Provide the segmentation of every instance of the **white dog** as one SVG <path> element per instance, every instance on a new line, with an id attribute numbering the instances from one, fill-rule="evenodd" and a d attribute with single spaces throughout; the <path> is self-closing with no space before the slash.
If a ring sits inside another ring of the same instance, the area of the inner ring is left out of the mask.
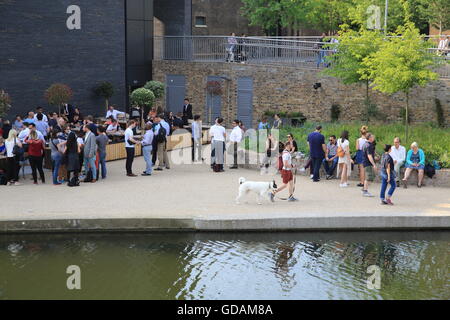
<path id="1" fill-rule="evenodd" d="M 239 194 L 236 199 L 236 203 L 239 204 L 242 197 L 247 194 L 251 191 L 255 192 L 257 195 L 257 203 L 261 205 L 262 198 L 266 198 L 267 200 L 272 201 L 270 195 L 272 191 L 277 189 L 277 185 L 276 185 L 275 181 L 269 182 L 261 182 L 247 181 L 242 176 L 239 180 Z"/>

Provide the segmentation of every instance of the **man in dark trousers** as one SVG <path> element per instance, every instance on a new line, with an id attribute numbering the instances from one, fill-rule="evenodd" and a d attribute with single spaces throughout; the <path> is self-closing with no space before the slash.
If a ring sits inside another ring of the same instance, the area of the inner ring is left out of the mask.
<path id="1" fill-rule="evenodd" d="M 187 97 L 184 101 L 183 112 L 183 121 L 184 125 L 188 125 L 188 120 L 193 120 L 193 116 L 192 107 L 188 98 Z"/>
<path id="2" fill-rule="evenodd" d="M 313 170 L 313 181 L 316 182 L 320 181 L 320 170 L 322 162 L 325 157 L 326 150 L 325 139 L 321 132 L 322 128 L 321 125 L 317 126 L 315 131 L 308 135 L 308 142 L 310 150 L 310 156 L 312 160 Z"/>

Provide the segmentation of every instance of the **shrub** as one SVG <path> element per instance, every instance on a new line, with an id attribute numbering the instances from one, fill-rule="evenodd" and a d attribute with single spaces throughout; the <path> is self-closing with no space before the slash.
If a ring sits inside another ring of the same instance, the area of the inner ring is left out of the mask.
<path id="1" fill-rule="evenodd" d="M 72 99 L 73 93 L 72 89 L 68 86 L 64 84 L 58 83 L 54 83 L 56 84 L 51 85 L 45 92 L 44 96 L 48 103 L 53 106 L 57 106 L 59 109 L 59 113 L 61 113 L 60 110 L 61 105 L 67 103 Z"/>
<path id="2" fill-rule="evenodd" d="M 0 91 L 0 116 L 2 117 L 6 115 L 8 111 L 11 107 L 11 100 L 7 92 L 5 92 L 2 88 Z"/>
<path id="3" fill-rule="evenodd" d="M 138 106 L 142 108 L 148 106 L 152 106 L 154 102 L 155 98 L 155 97 L 154 93 L 150 90 L 145 88 L 140 88 L 133 91 L 130 96 L 130 100 L 132 104 Z"/>
<path id="4" fill-rule="evenodd" d="M 145 84 L 144 88 L 148 89 L 148 90 L 152 91 L 156 99 L 162 98 L 164 96 L 165 90 L 165 84 L 161 82 L 157 81 L 150 81 Z"/>
<path id="5" fill-rule="evenodd" d="M 440 100 L 437 98 L 435 98 L 435 107 L 437 118 L 437 123 L 439 127 L 445 127 L 445 120 L 444 113 Z"/>
<path id="6" fill-rule="evenodd" d="M 333 104 L 331 108 L 331 120 L 334 122 L 338 121 L 340 116 L 341 110 L 339 105 L 337 104 Z"/>
<path id="7" fill-rule="evenodd" d="M 102 82 L 95 88 L 94 89 L 94 93 L 98 96 L 104 98 L 105 100 L 106 109 L 108 109 L 109 104 L 109 100 L 114 94 L 114 89 L 113 85 L 109 82 Z"/>

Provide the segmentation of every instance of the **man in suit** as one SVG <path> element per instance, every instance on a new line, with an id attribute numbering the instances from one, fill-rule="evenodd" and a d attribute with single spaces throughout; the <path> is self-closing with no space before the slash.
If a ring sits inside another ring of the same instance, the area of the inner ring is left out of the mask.
<path id="1" fill-rule="evenodd" d="M 188 120 L 193 120 L 193 116 L 192 107 L 188 98 L 187 97 L 184 101 L 183 112 L 183 121 L 184 125 L 188 125 Z"/>
<path id="2" fill-rule="evenodd" d="M 71 105 L 66 103 L 64 104 L 63 105 L 63 116 L 64 114 L 67 118 L 69 123 L 72 123 L 73 121 L 73 117 L 75 112 L 75 108 Z"/>
<path id="3" fill-rule="evenodd" d="M 95 135 L 92 131 L 95 129 L 92 124 L 87 124 L 89 125 L 85 125 L 83 129 L 85 133 L 84 144 L 84 164 L 86 175 L 86 177 L 89 170 L 89 168 L 92 172 L 93 180 L 90 182 L 94 183 L 96 182 L 97 172 L 96 164 L 97 144 Z"/>

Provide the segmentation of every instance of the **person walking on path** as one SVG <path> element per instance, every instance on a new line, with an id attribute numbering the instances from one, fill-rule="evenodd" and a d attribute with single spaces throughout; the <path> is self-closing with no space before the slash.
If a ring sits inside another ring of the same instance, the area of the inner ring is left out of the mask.
<path id="1" fill-rule="evenodd" d="M 320 168 L 322 164 L 323 158 L 324 160 L 326 150 L 325 139 L 321 132 L 322 128 L 321 125 L 317 126 L 315 131 L 308 135 L 308 142 L 310 150 L 310 154 L 312 162 L 313 170 L 313 182 L 320 182 Z"/>
<path id="2" fill-rule="evenodd" d="M 363 162 L 365 173 L 365 177 L 364 186 L 362 191 L 362 195 L 366 197 L 373 197 L 373 195 L 368 191 L 369 183 L 373 181 L 378 170 L 375 161 L 375 137 L 372 133 L 367 133 L 367 141 L 363 148 L 364 157 Z"/>
<path id="3" fill-rule="evenodd" d="M 232 124 L 233 125 L 233 129 L 230 135 L 230 141 L 232 145 L 231 145 L 233 152 L 233 165 L 229 168 L 232 169 L 238 169 L 238 147 L 242 140 L 242 131 L 240 127 L 239 126 L 239 120 L 235 119 Z"/>
<path id="4" fill-rule="evenodd" d="M 342 133 L 337 145 L 338 146 L 337 153 L 339 157 L 339 171 L 341 174 L 340 187 L 348 187 L 348 179 L 351 174 L 351 165 L 353 162 L 350 155 L 350 150 L 349 133 L 345 129 Z"/>
<path id="5" fill-rule="evenodd" d="M 295 166 L 292 163 L 292 157 L 291 152 L 292 146 L 290 142 L 286 142 L 284 150 L 282 154 L 283 168 L 282 166 L 281 174 L 283 185 L 276 190 L 270 193 L 269 195 L 272 202 L 274 201 L 274 196 L 288 187 L 289 192 L 289 196 L 287 201 L 292 202 L 299 201 L 294 196 L 295 187 L 293 170 Z"/>
<path id="6" fill-rule="evenodd" d="M 101 172 L 102 179 L 107 179 L 106 155 L 107 157 L 106 148 L 109 142 L 109 139 L 106 133 L 106 128 L 103 126 L 99 126 L 101 127 L 98 127 L 99 134 L 96 138 L 96 141 L 98 149 L 99 167 L 101 167 Z M 97 181 L 99 178 L 99 170 L 98 169 L 97 174 Z"/>
<path id="7" fill-rule="evenodd" d="M 135 129 L 136 125 L 136 121 L 131 119 L 128 123 L 128 127 L 125 131 L 125 144 L 127 156 L 126 163 L 126 175 L 129 177 L 136 177 L 138 176 L 134 174 L 132 170 L 132 165 L 134 160 L 135 154 L 135 145 L 140 143 L 140 142 L 134 139 L 134 134 L 133 130 Z"/>
<path id="8" fill-rule="evenodd" d="M 34 182 L 34 184 L 38 185 L 37 174 L 38 170 L 40 177 L 43 184 L 45 184 L 45 176 L 42 165 L 43 165 L 43 157 L 45 148 L 44 143 L 41 139 L 40 140 L 36 131 L 31 131 L 28 140 L 25 141 L 28 145 L 28 156 L 30 164 L 32 170 L 32 174 Z"/>
<path id="9" fill-rule="evenodd" d="M 195 162 L 196 156 L 197 153 L 197 159 L 198 163 L 203 161 L 202 152 L 202 129 L 201 116 L 199 115 L 195 115 L 194 120 L 192 124 L 192 162 Z"/>
<path id="10" fill-rule="evenodd" d="M 381 182 L 381 186 L 380 197 L 382 205 L 393 205 L 391 199 L 396 188 L 396 173 L 394 169 L 394 161 L 390 154 L 391 150 L 391 145 L 385 145 L 384 152 L 381 161 L 380 170 Z M 391 185 L 386 198 L 386 190 L 389 183 Z"/>
<path id="11" fill-rule="evenodd" d="M 394 138 L 394 145 L 391 149 L 390 154 L 394 162 L 394 166 L 393 170 L 395 171 L 397 183 L 397 187 L 399 187 L 400 183 L 399 181 L 400 177 L 400 170 L 404 163 L 406 159 L 406 151 L 405 147 L 401 146 L 401 141 L 399 137 L 395 137 L 397 138 Z"/>
<path id="12" fill-rule="evenodd" d="M 142 173 L 142 176 L 151 176 L 153 172 L 152 152 L 153 148 L 153 144 L 154 134 L 152 128 L 152 124 L 148 122 L 145 126 L 145 131 L 146 129 L 142 142 L 142 150 L 145 162 L 146 162 L 146 167 L 145 171 Z"/>
<path id="13" fill-rule="evenodd" d="M 356 154 L 355 163 L 358 165 L 360 182 L 357 186 L 360 187 L 364 187 L 365 174 L 364 167 L 363 163 L 364 159 L 363 147 L 367 141 L 366 136 L 368 131 L 368 127 L 367 126 L 363 126 L 360 128 L 360 132 L 361 136 L 356 141 Z"/>
<path id="14" fill-rule="evenodd" d="M 95 183 L 97 178 L 96 158 L 97 152 L 97 143 L 95 134 L 91 131 L 94 129 L 90 124 L 84 126 L 83 131 L 85 132 L 84 143 L 83 153 L 84 157 L 84 162 L 85 174 L 87 177 L 90 170 L 92 174 L 92 180 L 88 182 Z"/>

